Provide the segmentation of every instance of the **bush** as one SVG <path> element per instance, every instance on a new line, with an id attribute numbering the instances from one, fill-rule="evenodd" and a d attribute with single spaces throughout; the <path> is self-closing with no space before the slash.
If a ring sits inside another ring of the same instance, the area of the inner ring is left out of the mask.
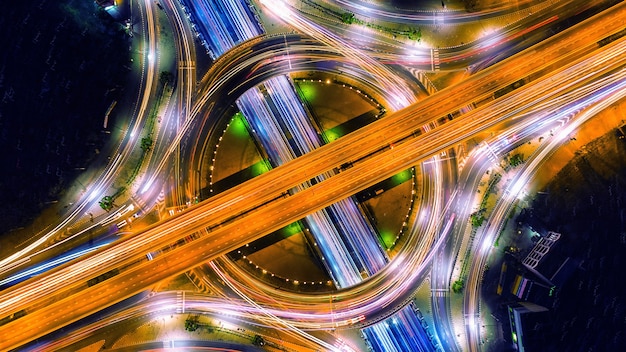
<path id="1" fill-rule="evenodd" d="M 253 342 L 254 345 L 257 346 L 264 346 L 265 344 L 264 338 L 259 335 L 254 335 Z"/>
<path id="2" fill-rule="evenodd" d="M 482 213 L 483 212 L 477 212 L 472 214 L 471 215 L 471 222 L 473 227 L 480 227 L 485 219 L 485 218 Z"/>
<path id="3" fill-rule="evenodd" d="M 192 332 L 197 330 L 198 328 L 198 321 L 197 317 L 189 316 L 185 321 L 185 330 Z"/>
<path id="4" fill-rule="evenodd" d="M 342 14 L 342 21 L 343 23 L 350 24 L 354 23 L 355 19 L 355 15 L 352 13 L 346 12 Z"/>
<path id="5" fill-rule="evenodd" d="M 452 286 L 452 291 L 455 293 L 461 293 L 464 287 L 464 281 L 460 279 L 454 282 Z"/>
<path id="6" fill-rule="evenodd" d="M 107 212 L 111 210 L 113 206 L 113 197 L 109 196 L 104 196 L 99 203 L 100 207 Z"/>

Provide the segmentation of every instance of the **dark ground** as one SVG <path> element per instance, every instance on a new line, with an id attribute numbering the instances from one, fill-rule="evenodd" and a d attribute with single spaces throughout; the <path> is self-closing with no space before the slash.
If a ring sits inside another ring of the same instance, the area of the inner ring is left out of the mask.
<path id="1" fill-rule="evenodd" d="M 97 8 L 93 1 L 75 0 L 29 0 L 11 2 L 0 11 L 0 49 L 0 164 L 4 170 L 0 175 L 0 235 L 28 223 L 47 205 L 57 201 L 63 190 L 94 158 L 107 140 L 107 134 L 102 133 L 104 116 L 110 104 L 120 96 L 127 69 L 123 66 L 129 63 L 128 40 L 121 26 Z M 110 117 L 109 126 L 114 118 L 114 112 Z"/>
<path id="2" fill-rule="evenodd" d="M 550 264 L 558 265 L 567 256 L 581 264 L 557 292 L 553 305 L 548 313 L 544 323 L 535 331 L 536 345 L 531 351 L 620 351 L 626 343 L 626 276 L 623 271 L 626 266 L 626 138 L 620 138 L 621 133 L 613 131 L 587 145 L 557 175 L 533 201 L 531 208 L 525 210 L 517 220 L 543 234 L 550 230 L 561 233 L 561 238 L 545 259 Z M 507 317 L 500 307 L 500 318 Z M 508 320 L 499 319 L 507 325 Z M 484 294 L 494 296 L 491 291 Z M 491 270 L 497 274 L 498 270 Z"/>

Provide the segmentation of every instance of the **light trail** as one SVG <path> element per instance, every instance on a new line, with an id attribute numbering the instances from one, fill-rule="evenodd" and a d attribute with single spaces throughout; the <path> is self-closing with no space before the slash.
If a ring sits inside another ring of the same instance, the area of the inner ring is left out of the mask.
<path id="1" fill-rule="evenodd" d="M 57 225 L 53 228 L 22 249 L 0 260 L 0 271 L 6 271 L 15 266 L 13 262 L 24 257 L 29 253 L 43 245 L 55 236 L 62 231 L 74 221 L 84 214 L 85 210 L 94 205 L 94 201 L 108 186 L 117 175 L 120 167 L 130 154 L 130 150 L 134 148 L 132 134 L 139 130 L 143 120 L 150 95 L 149 93 L 153 88 L 153 77 L 155 76 L 156 66 L 154 60 L 148 62 L 146 75 L 143 75 L 144 70 L 142 70 L 142 77 L 141 84 L 145 86 L 139 109 L 135 116 L 133 125 L 127 132 L 124 141 L 116 151 L 115 156 L 106 169 L 93 183 L 91 187 L 85 190 L 85 196 L 77 204 L 75 208 Z M 156 40 L 154 37 L 154 25 L 152 18 L 151 7 L 146 5 L 147 30 L 149 38 L 147 52 L 152 53 L 156 52 Z M 144 18 L 144 13 L 140 10 L 140 14 L 143 22 Z M 151 0 L 145 0 L 147 4 Z M 144 60 L 143 66 L 145 62 L 150 60 Z"/>
<path id="2" fill-rule="evenodd" d="M 479 326 L 480 322 L 477 318 L 480 314 L 479 304 L 480 294 L 480 285 L 482 278 L 484 265 L 492 248 L 493 243 L 504 224 L 504 220 L 512 210 L 512 206 L 520 197 L 525 185 L 529 183 L 539 168 L 552 153 L 562 145 L 564 139 L 557 137 L 540 146 L 538 150 L 532 154 L 521 170 L 513 178 L 494 208 L 492 214 L 487 221 L 487 226 L 477 234 L 474 255 L 468 276 L 468 285 L 466 291 L 464 303 L 464 316 L 471 318 L 466 323 L 466 334 L 469 345 L 471 351 L 479 351 L 480 331 Z M 560 131 L 560 136 L 568 136 L 590 118 L 626 96 L 626 70 L 622 69 L 618 72 L 609 76 L 613 78 L 612 82 L 597 86 L 594 93 L 587 95 L 579 102 L 562 112 L 563 116 L 568 116 L 571 112 L 592 104 L 594 105 L 583 111 Z"/>
<path id="3" fill-rule="evenodd" d="M 481 107 L 468 113 L 466 117 L 476 118 L 475 122 L 470 119 L 459 119 L 452 121 L 430 133 L 417 138 L 411 143 L 401 143 L 392 150 L 384 153 L 384 157 L 378 158 L 375 161 L 381 168 L 386 167 L 388 170 L 396 172 L 396 167 L 400 169 L 406 168 L 406 164 L 411 165 L 429 155 L 437 152 L 446 147 L 451 143 L 456 146 L 460 139 L 464 140 L 475 133 L 502 121 L 492 116 L 482 116 L 487 111 L 487 107 Z M 510 96 L 506 96 L 488 105 L 491 111 L 498 111 L 494 106 L 514 103 L 508 98 L 516 96 L 515 103 L 524 104 L 535 99 L 537 95 L 545 94 L 545 91 L 535 91 L 532 87 L 537 84 L 550 78 L 557 78 L 556 83 L 566 82 L 570 77 L 558 77 L 554 72 L 552 76 L 548 75 L 536 83 L 531 82 L 525 89 L 511 93 Z M 332 145 L 333 153 L 326 158 L 323 164 L 316 166 L 310 161 L 315 160 L 311 157 L 302 157 L 276 169 L 284 172 L 292 168 L 301 167 L 300 163 L 306 162 L 309 168 L 317 167 L 323 171 L 333 167 L 336 160 L 332 158 L 334 154 L 342 150 L 341 147 L 343 143 L 354 142 L 351 138 L 364 138 L 358 131 L 351 136 L 346 136 L 344 140 L 339 140 Z M 167 267 L 177 264 L 179 269 L 191 264 L 185 261 L 178 263 L 167 262 L 167 257 L 179 254 L 183 247 L 159 258 L 154 261 L 147 264 L 143 264 L 136 271 L 143 270 L 147 267 L 158 270 L 150 270 L 150 278 L 142 277 L 139 285 L 143 285 L 152 280 L 158 280 L 163 275 L 169 274 Z M 349 182 L 361 182 L 366 185 L 380 177 L 390 175 L 386 172 L 381 172 L 377 169 L 378 176 L 366 168 L 371 164 L 364 161 L 362 165 L 356 166 L 349 171 L 333 177 L 336 182 L 348 182 L 348 178 L 350 178 Z M 58 312 L 59 309 L 72 309 L 72 313 L 64 313 L 63 319 L 68 322 L 73 316 L 90 308 L 80 305 L 88 303 L 84 299 L 76 302 L 76 304 L 65 307 L 56 304 L 50 305 L 44 310 L 38 310 L 30 313 L 25 317 L 19 319 L 29 319 L 34 324 L 48 324 L 48 322 L 41 319 L 34 320 L 29 318 L 38 317 L 47 317 L 46 312 L 53 309 Z M 92 289 L 82 290 L 83 294 L 90 293 L 90 298 L 94 303 L 105 304 L 100 296 L 108 290 L 114 289 L 126 292 L 132 292 L 131 288 L 124 286 L 114 286 L 113 283 L 119 283 L 123 279 L 127 278 L 126 274 L 120 272 L 120 275 L 113 278 L 108 281 L 109 285 L 102 285 L 96 290 Z M 184 223 L 187 230 L 191 229 L 198 219 L 199 216 L 197 212 L 207 210 L 207 206 L 214 205 L 211 199 L 205 203 L 189 209 L 185 212 L 173 218 L 173 221 L 169 225 L 176 223 Z M 387 117 L 386 127 L 381 129 L 388 137 L 393 135 L 394 121 L 403 120 L 399 117 L 407 117 L 403 114 L 414 111 L 409 109 L 401 114 Z M 279 172 L 271 172 L 258 177 L 255 181 L 241 186 L 238 190 L 226 194 L 219 199 L 224 199 L 236 192 L 246 192 L 250 191 L 245 187 L 265 181 Z M 223 240 L 228 242 L 222 245 L 223 250 L 231 249 L 236 243 L 234 242 L 244 239 L 248 240 L 252 237 L 248 231 L 238 235 L 239 237 L 234 236 Z M 237 226 L 253 226 L 253 224 L 231 224 L 214 231 L 214 235 L 223 235 L 225 230 L 233 230 Z M 144 241 L 151 236 L 143 235 L 128 240 L 121 244 L 113 246 L 110 250 L 118 249 L 118 246 L 124 246 L 137 241 Z M 602 56 L 602 52 L 606 52 L 617 47 L 624 40 L 618 40 L 611 44 L 606 46 L 598 53 L 593 53 Z M 475 79 L 481 78 L 489 75 L 486 73 L 475 75 L 477 78 L 471 79 L 455 87 L 455 91 L 461 88 L 466 84 L 475 84 Z M 315 196 L 320 197 L 334 191 L 327 189 L 319 187 L 310 189 L 316 191 Z M 310 195 L 302 192 L 303 195 L 297 194 L 291 197 L 291 199 L 285 199 L 284 202 L 292 202 L 305 200 L 305 196 Z M 22 331 L 14 332 L 11 338 L 25 340 L 30 332 Z M 187 251 L 191 251 L 200 257 L 204 256 L 202 247 L 197 248 L 188 246 L 184 248 Z M 286 189 L 285 184 L 285 180 L 281 178 L 276 178 L 271 186 L 276 187 L 280 186 L 280 189 Z M 620 56 L 611 62 L 598 64 L 607 66 L 623 64 L 624 57 Z M 267 209 L 259 209 L 260 215 L 268 215 L 269 212 L 277 211 L 273 204 L 267 206 Z M 623 6 L 618 6 L 615 10 L 610 12 L 610 17 L 623 15 Z M 170 227 L 166 226 L 158 229 L 164 237 L 166 234 L 171 236 Z M 604 30 L 611 30 L 612 26 L 612 21 L 601 21 Z M 106 266 L 100 263 L 99 268 L 91 270 L 92 274 L 100 272 L 106 269 L 108 265 Z M 197 244 L 202 245 L 212 244 L 208 238 L 200 238 Z M 587 69 L 593 69 L 597 67 L 596 63 L 592 60 L 581 72 Z M 312 155 L 317 155 L 325 152 L 327 148 L 323 147 L 309 154 Z M 519 68 L 515 66 L 515 69 L 526 69 L 536 63 L 528 61 L 527 65 L 521 65 Z M 47 280 L 56 280 L 52 278 L 46 279 L 52 275 L 47 274 L 45 278 L 38 279 L 37 284 L 43 283 Z M 356 188 L 349 188 L 339 193 L 336 197 L 352 192 Z M 348 150 L 346 156 L 337 161 L 341 162 L 356 152 Z M 574 62 L 587 59 L 592 59 L 593 55 L 586 57 L 575 57 Z M 446 97 L 446 101 L 454 98 L 454 91 L 449 91 Z M 502 73 L 497 70 L 501 66 L 493 66 L 495 67 L 488 71 L 491 75 L 495 72 Z M 0 328 L 6 330 L 18 322 L 12 322 Z M 294 209 L 301 209 L 302 212 L 311 211 L 307 208 L 301 207 L 294 206 Z M 593 32 L 594 26 L 587 24 L 588 31 Z M 54 271 L 57 278 L 61 276 L 61 271 Z M 431 99 L 425 99 L 429 102 L 437 101 L 436 96 Z M 285 205 L 283 203 L 276 201 L 276 207 Z M 423 106 L 419 106 L 425 110 L 434 111 L 432 107 L 427 109 Z M 68 277 L 66 282 L 72 282 L 74 278 Z M 52 295 L 47 295 L 45 299 L 53 299 Z M 575 55 L 576 50 L 573 50 L 568 53 Z M 380 127 L 378 124 L 374 123 L 371 127 Z M 405 125 L 413 120 L 404 120 Z M 3 341 L 3 345 L 14 343 Z M 508 63 L 515 62 L 514 60 L 509 60 Z M 15 292 L 20 291 L 16 289 L 10 291 Z M 287 184 L 294 185 L 287 180 Z M 22 288 L 29 285 L 20 285 Z M 268 226 L 265 222 L 261 225 Z M 463 92 L 465 96 L 469 92 Z M 354 149 L 354 145 L 351 145 L 351 149 Z M 213 247 L 212 250 L 220 250 Z M 149 244 L 145 247 L 151 248 Z M 446 105 L 441 105 L 440 109 Z M 268 218 L 267 221 L 274 220 Z M 569 61 L 573 58 L 568 57 Z M 201 216 L 204 220 L 205 215 Z M 553 46 L 549 49 L 555 49 Z M 516 58 L 524 57 L 523 55 Z M 68 271 L 72 269 L 66 268 Z M 411 125 L 415 127 L 419 126 Z"/>
<path id="4" fill-rule="evenodd" d="M 390 102 L 392 111 L 401 109 L 415 102 L 415 93 L 394 73 L 388 68 L 377 61 L 367 56 L 362 55 L 360 51 L 352 46 L 350 43 L 324 28 L 310 21 L 296 11 L 282 0 L 260 0 L 261 4 L 268 10 L 287 23 L 292 27 L 338 50 L 342 55 L 357 63 L 373 75 L 380 85 L 394 97 Z"/>

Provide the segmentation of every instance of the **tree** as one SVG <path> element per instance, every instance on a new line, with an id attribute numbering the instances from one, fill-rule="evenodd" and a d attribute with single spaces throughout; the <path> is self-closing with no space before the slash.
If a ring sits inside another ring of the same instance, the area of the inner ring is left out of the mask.
<path id="1" fill-rule="evenodd" d="M 471 214 L 471 222 L 473 227 L 480 227 L 485 219 L 485 218 L 482 213 L 483 212 L 476 212 Z"/>
<path id="2" fill-rule="evenodd" d="M 153 141 L 150 136 L 146 136 L 141 139 L 141 144 L 140 148 L 145 152 L 150 151 L 153 143 Z"/>
<path id="3" fill-rule="evenodd" d="M 113 197 L 109 196 L 104 196 L 99 202 L 100 207 L 107 212 L 111 210 L 113 206 Z"/>
<path id="4" fill-rule="evenodd" d="M 254 337 L 252 343 L 256 346 L 264 346 L 265 344 L 264 338 L 259 335 L 254 335 Z"/>
<path id="5" fill-rule="evenodd" d="M 454 282 L 452 286 L 452 289 L 454 293 L 461 293 L 464 287 L 464 280 L 459 279 Z"/>
<path id="6" fill-rule="evenodd" d="M 342 14 L 342 22 L 347 24 L 351 24 L 354 23 L 355 19 L 355 15 L 354 14 L 349 12 L 346 12 Z"/>
<path id="7" fill-rule="evenodd" d="M 519 153 L 514 155 L 509 158 L 509 162 L 510 166 L 515 167 L 523 163 L 523 154 L 519 154 Z"/>
<path id="8" fill-rule="evenodd" d="M 185 330 L 190 331 L 192 332 L 197 330 L 198 328 L 198 320 L 197 316 L 189 316 L 185 321 Z"/>
<path id="9" fill-rule="evenodd" d="M 162 71 L 160 74 L 159 79 L 160 83 L 164 86 L 172 82 L 173 78 L 173 74 L 168 71 Z"/>
<path id="10" fill-rule="evenodd" d="M 413 28 L 409 31 L 408 36 L 408 37 L 410 40 L 414 40 L 419 42 L 421 39 L 422 34 L 421 32 L 421 28 L 417 27 L 418 28 Z"/>

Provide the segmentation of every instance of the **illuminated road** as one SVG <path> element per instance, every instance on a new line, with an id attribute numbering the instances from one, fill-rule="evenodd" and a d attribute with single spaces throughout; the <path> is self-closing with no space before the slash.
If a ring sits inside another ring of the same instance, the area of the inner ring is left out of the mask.
<path id="1" fill-rule="evenodd" d="M 35 254 L 29 254 L 64 232 L 66 228 L 82 217 L 92 207 L 96 206 L 101 197 L 118 176 L 120 170 L 128 159 L 132 151 L 136 147 L 135 143 L 145 121 L 148 107 L 155 89 L 154 77 L 157 77 L 157 61 L 153 58 L 156 50 L 155 26 L 151 6 L 137 6 L 133 7 L 139 14 L 141 26 L 135 25 L 135 31 L 139 31 L 142 44 L 138 46 L 142 52 L 141 59 L 141 66 L 140 91 L 137 99 L 138 103 L 123 141 L 117 149 L 111 152 L 112 157 L 106 168 L 87 188 L 84 196 L 74 206 L 70 213 L 64 217 L 61 221 L 43 235 L 23 249 L 7 257 L 0 260 L 0 273 L 4 273 L 9 271 L 29 260 Z M 91 227 L 99 227 L 100 223 L 96 223 Z"/>
<path id="2" fill-rule="evenodd" d="M 498 201 L 491 215 L 486 221 L 487 225 L 477 233 L 472 255 L 464 297 L 464 315 L 466 323 L 466 333 L 468 337 L 470 351 L 480 351 L 480 312 L 479 307 L 480 287 L 484 270 L 491 247 L 504 224 L 516 201 L 524 196 L 524 186 L 532 179 L 549 155 L 561 146 L 584 122 L 612 104 L 626 97 L 626 71 L 621 68 L 599 84 L 586 86 L 580 89 L 588 91 L 576 104 L 563 104 L 552 108 L 559 113 L 553 112 L 552 125 L 556 122 L 577 114 L 578 111 L 583 110 L 580 114 L 562 128 L 547 142 L 541 145 L 538 149 L 525 163 L 522 169 L 509 183 L 502 196 Z M 568 107 L 563 109 L 563 105 Z"/>
<path id="3" fill-rule="evenodd" d="M 476 149 L 463 172 L 455 197 L 457 202 L 448 212 L 457 215 L 453 232 L 462 237 L 469 225 L 467 220 L 472 209 L 472 201 L 480 178 L 493 163 L 514 146 L 549 130 L 558 131 L 558 135 L 551 140 L 549 144 L 543 145 L 530 162 L 528 167 L 511 183 L 510 188 L 494 212 L 493 229 L 486 230 L 486 235 L 479 234 L 475 242 L 475 248 L 472 252 L 478 254 L 472 265 L 472 274 L 480 276 L 493 242 L 519 193 L 549 153 L 558 147 L 583 121 L 579 118 L 577 122 L 563 131 L 558 129 L 559 125 L 572 114 L 597 101 L 602 102 L 591 111 L 585 113 L 588 117 L 624 96 L 623 88 L 626 84 L 626 72 L 621 69 L 590 84 L 578 84 L 577 88 L 554 99 L 539 102 L 532 113 L 527 111 L 522 114 L 525 118 L 514 117 L 519 122 L 509 127 L 508 121 L 501 126 L 493 129 L 502 131 L 488 141 L 488 147 L 482 146 Z M 284 309 L 295 314 L 280 318 L 292 320 L 295 326 L 311 329 L 332 327 L 334 316 L 344 316 L 353 314 L 363 298 L 358 292 L 352 292 L 348 296 L 343 291 L 331 294 L 334 302 L 328 303 L 327 295 L 301 294 L 278 291 L 246 276 L 238 266 L 223 260 L 219 260 L 213 266 L 215 271 L 234 273 L 231 277 L 222 276 L 229 286 L 236 289 L 242 297 L 250 297 L 250 301 L 261 302 L 265 306 Z M 433 287 L 433 307 L 437 323 L 446 323 L 449 312 L 446 299 L 450 289 L 449 281 L 460 242 L 437 254 L 434 269 L 431 279 Z M 468 298 L 466 311 L 478 307 L 480 280 L 470 276 L 467 291 L 472 293 Z M 455 347 L 455 337 L 439 333 L 445 339 L 448 351 Z M 347 309 L 333 307 L 336 301 L 351 301 Z M 480 331 L 479 320 L 469 320 L 475 322 L 472 331 L 476 334 Z M 470 342 L 475 343 L 481 340 L 475 335 Z M 450 242 L 461 241 L 456 237 L 451 237 Z M 440 330 L 453 331 L 449 328 Z M 474 310 L 477 318 L 478 310 Z M 619 96 L 616 92 L 623 92 Z"/>
<path id="4" fill-rule="evenodd" d="M 502 5 L 496 4 L 491 7 L 479 12 L 469 12 L 440 8 L 439 11 L 433 10 L 428 10 L 418 11 L 400 8 L 383 4 L 373 4 L 367 1 L 329 0 L 325 1 L 364 17 L 373 17 L 384 21 L 425 25 L 437 23 L 460 23 L 473 21 L 505 15 L 517 11 L 524 11 L 528 12 L 528 8 L 532 7 L 535 2 L 529 0 L 517 1 L 512 5 Z"/>
<path id="5" fill-rule="evenodd" d="M 13 266 L 21 264 L 17 259 L 56 235 L 81 216 L 88 209 L 95 206 L 101 195 L 111 185 L 114 178 L 134 147 L 138 137 L 143 118 L 138 118 L 128 132 L 126 146 L 118 150 L 100 180 L 94 182 L 82 200 L 75 205 L 75 210 L 61 222 L 33 245 L 22 251 L 0 261 L 0 272 L 11 270 Z M 178 76 L 178 108 L 173 112 L 177 121 L 170 122 L 178 125 L 184 122 L 187 116 L 189 121 L 195 114 L 189 114 L 192 94 L 195 65 L 193 58 L 193 40 L 188 30 L 183 30 L 184 25 L 178 11 L 168 11 L 168 16 L 173 19 L 175 34 L 178 39 L 178 58 L 181 63 Z M 482 58 L 484 54 L 494 51 L 502 53 L 502 49 L 515 37 L 519 37 L 522 33 L 509 31 L 507 36 L 499 35 L 485 45 L 479 40 L 462 48 L 453 49 L 449 52 L 444 49 L 440 51 L 440 66 L 443 70 L 449 63 L 451 69 L 457 69 Z M 373 47 L 370 54 L 386 62 L 402 62 L 413 65 L 424 65 L 427 69 L 431 64 L 430 54 L 425 55 L 423 59 L 406 54 L 403 49 L 396 53 L 388 53 L 382 48 Z M 143 183 L 140 204 L 146 203 L 151 199 L 156 199 L 157 194 L 145 194 L 147 189 L 157 190 L 161 183 L 154 180 L 164 168 L 169 159 L 154 156 L 150 161 L 159 161 L 159 165 L 147 167 L 152 178 Z M 148 46 L 144 53 L 145 58 L 153 58 L 156 51 L 153 4 L 146 2 L 149 13 L 146 17 L 143 12 L 144 6 L 136 6 L 148 33 Z M 549 7 L 551 13 L 556 13 L 564 18 L 582 10 L 593 5 L 592 1 L 580 4 L 561 1 Z M 182 205 L 192 197 L 189 191 L 196 180 L 195 172 L 184 176 L 179 173 L 179 169 L 176 165 L 174 169 L 179 180 L 186 180 L 187 186 L 178 181 L 184 190 L 176 195 Z M 150 94 L 155 90 L 148 85 L 138 99 L 139 115 L 144 117 Z M 391 102 L 394 98 L 388 92 L 373 84 L 374 78 L 360 78 L 368 83 L 362 86 L 373 92 L 384 92 L 384 101 Z M 155 59 L 142 60 L 142 64 L 148 63 L 141 77 L 150 78 L 157 72 Z M 152 155 L 170 155 L 178 150 L 167 151 L 162 142 L 170 139 L 169 138 L 155 138 L 158 142 Z M 333 57 L 333 48 L 315 48 L 325 54 L 320 59 Z M 292 35 L 285 39 L 285 45 L 297 46 L 298 42 Z M 357 74 L 364 72 L 359 69 L 344 68 L 344 75 L 349 76 L 351 72 Z M 186 128 L 182 126 L 180 136 L 172 144 L 177 146 Z M 276 55 L 285 55 L 279 51 L 267 54 L 270 60 Z M 537 22 L 530 27 L 538 27 L 550 19 Z M 304 60 L 307 67 L 312 66 L 309 55 Z M 168 1 L 165 10 L 174 7 L 173 1 Z M 170 127 L 160 129 L 164 133 L 170 133 Z M 258 78 L 251 77 L 250 82 L 259 82 Z M 302 63 L 294 69 L 303 69 Z M 528 33 L 531 29 L 525 28 L 523 33 Z M 181 158 L 173 158 L 178 163 Z M 336 72 L 341 68 L 330 69 Z M 539 33 L 548 32 L 539 29 Z M 31 257 L 25 257 L 21 260 L 27 260 Z M 297 56 L 298 48 L 293 53 Z M 318 44 L 308 43 L 313 46 Z M 282 72 L 288 72 L 282 68 Z M 177 120 L 182 117 L 182 121 Z"/>
<path id="6" fill-rule="evenodd" d="M 478 74 L 464 82 L 321 148 L 207 201 L 165 222 L 154 225 L 142 233 L 76 264 L 67 266 L 3 292 L 0 302 L 3 317 L 22 309 L 27 309 L 27 315 L 0 327 L 0 335 L 11 337 L 0 344 L 3 349 L 23 343 L 142 289 L 152 283 L 195 266 L 198 261 L 211 259 L 302 217 L 312 211 L 332 203 L 412 165 L 434 153 L 441 151 L 510 116 L 501 112 L 514 112 L 532 104 L 539 98 L 548 99 L 564 90 L 574 77 L 566 69 L 576 68 L 576 75 L 591 81 L 602 72 L 624 64 L 623 39 L 618 40 L 595 51 L 595 42 L 618 30 L 625 15 L 624 5 L 619 6 L 585 26 L 585 36 L 571 33 L 565 40 L 551 40 Z M 542 67 L 540 60 L 528 60 L 535 55 L 539 55 L 561 69 L 543 73 L 524 87 L 492 102 L 481 104 L 491 93 Z M 285 190 L 347 161 L 355 161 L 354 167 L 320 184 L 294 195 L 283 198 L 279 196 Z M 466 115 L 429 132 L 412 138 L 411 134 L 433 118 L 467 105 L 468 100 L 476 102 L 480 106 Z M 199 231 L 208 224 L 211 230 L 194 242 L 194 246 L 184 245 L 148 261 L 142 258 L 143 253 L 156 249 L 188 233 Z M 412 281 L 400 279 L 402 273 L 396 273 L 398 280 L 389 286 L 390 295 L 381 295 L 375 303 L 383 308 L 405 300 L 397 295 L 407 292 L 404 286 Z M 106 272 L 116 267 L 121 271 L 103 284 L 86 288 L 86 281 Z M 423 262 L 425 258 L 397 258 L 388 268 L 392 270 L 405 259 Z M 225 221 L 245 211 L 245 221 Z M 363 283 L 370 286 L 378 282 L 375 277 Z M 259 206 L 278 196 L 277 200 L 259 208 Z M 590 53 L 589 61 L 585 63 L 583 53 Z M 379 153 L 374 157 L 362 158 L 375 152 Z M 167 260 L 177 256 L 178 262 Z M 20 322 L 19 329 L 12 328 Z"/>
<path id="7" fill-rule="evenodd" d="M 614 92 L 615 88 L 607 89 L 618 80 L 623 79 L 624 73 L 615 73 L 593 83 L 577 89 L 556 99 L 537 105 L 533 113 L 528 113 L 523 122 L 507 127 L 507 122 L 500 127 L 493 128 L 497 133 L 473 150 L 462 171 L 455 194 L 456 202 L 449 211 L 458 215 L 452 236 L 436 257 L 433 266 L 431 278 L 432 302 L 435 324 L 442 339 L 453 344 L 446 350 L 451 350 L 454 344 L 455 337 L 447 332 L 452 330 L 449 318 L 452 313 L 449 306 L 450 280 L 455 260 L 464 259 L 465 252 L 459 253 L 459 248 L 464 234 L 470 233 L 469 213 L 477 210 L 473 204 L 480 179 L 488 169 L 492 168 L 494 172 L 501 172 L 497 163 L 503 155 L 515 147 L 550 131 L 555 131 L 558 135 L 556 143 L 552 142 L 550 148 L 559 148 L 561 139 L 560 125 L 573 114 L 594 101 L 602 101 L 605 106 L 606 94 Z M 496 226 L 490 235 L 483 234 L 481 228 L 475 241 L 474 249 L 469 254 L 477 253 L 476 257 L 468 256 L 467 262 L 475 261 L 471 267 L 481 275 L 494 239 L 501 229 Z M 499 210 L 493 212 L 500 217 L 495 222 L 500 224 L 520 195 L 510 196 L 510 189 L 498 206 Z M 474 291 L 472 298 L 479 298 L 480 280 L 472 279 L 470 285 L 465 291 Z M 517 193 L 523 189 L 523 185 L 528 181 L 528 177 L 522 177 L 514 182 L 515 186 L 509 186 Z M 477 312 L 478 301 L 469 301 L 466 310 Z M 542 151 L 538 152 L 543 161 L 546 147 L 542 146 Z M 466 345 L 461 344 L 463 350 L 467 349 Z M 473 341 L 479 341 L 476 335 Z M 475 334 L 481 329 L 474 329 Z"/>
<path id="8" fill-rule="evenodd" d="M 481 67 L 486 67 L 552 35 L 593 14 L 597 13 L 610 6 L 610 2 L 597 0 L 561 0 L 549 4 L 544 3 L 536 5 L 533 10 L 515 22 L 496 30 L 490 30 L 475 40 L 457 45 L 431 48 L 426 45 L 413 45 L 399 42 L 378 31 L 364 29 L 359 26 L 348 26 L 342 23 L 338 24 L 336 19 L 314 16 L 306 22 L 306 28 L 298 24 L 310 17 L 306 12 L 298 16 L 298 23 L 292 19 L 297 12 L 297 6 L 287 7 L 290 11 L 277 12 L 277 17 L 281 15 L 286 22 L 299 28 L 302 33 L 310 34 L 312 29 L 323 34 L 329 31 L 358 47 L 359 51 L 378 59 L 380 63 L 402 65 L 426 71 L 466 70 L 469 64 L 470 71 L 475 72 Z M 438 16 L 438 12 L 429 12 L 430 16 Z M 324 41 L 322 36 L 321 40 L 333 45 L 333 41 Z M 310 23 L 313 19 L 317 23 Z"/>
<path id="9" fill-rule="evenodd" d="M 288 311 L 277 309 L 267 309 L 249 304 L 245 301 L 231 298 L 227 299 L 209 296 L 187 291 L 169 291 L 155 293 L 139 298 L 139 302 L 133 304 L 122 311 L 103 315 L 93 322 L 53 341 L 46 341 L 36 345 L 37 350 L 44 351 L 57 351 L 70 348 L 74 344 L 91 340 L 95 342 L 99 340 L 99 330 L 108 328 L 112 329 L 127 328 L 119 325 L 128 322 L 132 325 L 137 319 L 156 320 L 161 317 L 179 313 L 192 314 L 209 314 L 217 318 L 222 318 L 223 327 L 233 331 L 240 326 L 246 326 L 246 335 L 257 334 L 261 335 L 268 330 L 273 331 L 280 329 L 280 333 L 263 336 L 266 341 L 271 341 L 278 345 L 306 351 L 316 351 L 321 345 L 328 349 L 342 345 L 342 341 L 335 335 L 328 332 L 318 331 L 313 335 L 303 331 L 293 332 L 299 328 L 277 324 L 277 319 L 270 317 L 275 314 L 282 319 L 290 316 Z M 231 323 L 238 324 L 230 327 Z"/>

